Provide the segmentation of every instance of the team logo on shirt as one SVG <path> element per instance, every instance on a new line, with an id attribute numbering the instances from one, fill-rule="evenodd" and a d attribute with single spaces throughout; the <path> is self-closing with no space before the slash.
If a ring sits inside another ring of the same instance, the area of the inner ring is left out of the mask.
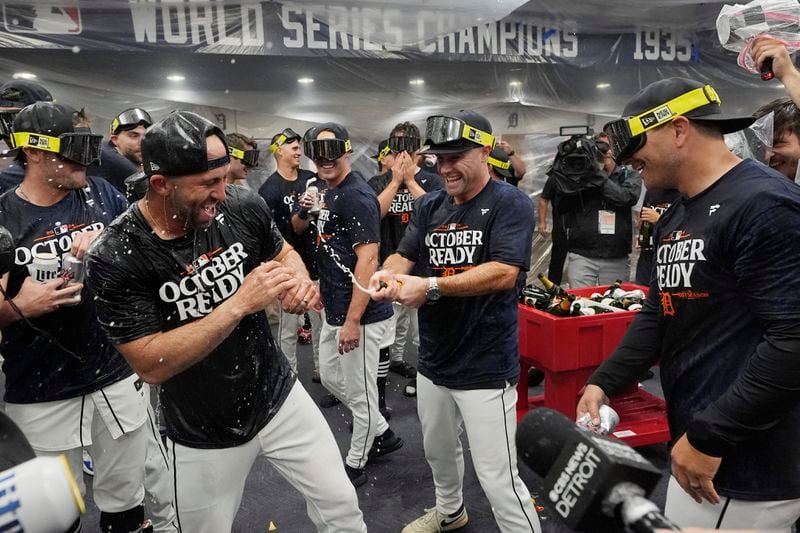
<path id="1" fill-rule="evenodd" d="M 471 230 L 467 224 L 449 223 L 437 227 L 426 235 L 424 240 L 429 254 L 429 262 L 434 272 L 441 272 L 441 276 L 448 276 L 471 269 L 476 263 L 476 251 L 483 246 L 483 230 Z"/>
<path id="2" fill-rule="evenodd" d="M 16 253 L 15 260 L 16 264 L 24 266 L 31 262 L 33 258 L 33 254 L 44 253 L 51 253 L 59 256 L 67 252 L 71 249 L 74 236 L 80 232 L 102 231 L 105 227 L 104 223 L 100 222 L 88 224 L 72 224 L 57 222 L 54 226 L 43 235 L 33 239 L 33 243 L 30 247 L 22 246 L 18 246 L 15 251 Z"/>
<path id="3" fill-rule="evenodd" d="M 244 261 L 248 256 L 242 243 L 238 242 L 226 248 L 220 247 L 213 251 L 200 255 L 187 265 L 179 281 L 168 281 L 159 288 L 159 296 L 163 302 L 175 304 L 181 321 L 191 318 L 201 318 L 209 313 L 219 304 L 235 293 L 244 281 Z"/>
<path id="4" fill-rule="evenodd" d="M 407 189 L 403 189 L 395 195 L 389 207 L 388 214 L 395 216 L 399 216 L 402 224 L 408 224 L 410 220 L 410 216 L 413 211 L 413 205 L 415 200 L 412 194 Z"/>
<path id="5" fill-rule="evenodd" d="M 663 316 L 676 316 L 676 311 L 673 299 L 694 300 L 708 298 L 709 292 L 694 290 L 692 284 L 692 275 L 698 263 L 706 261 L 705 252 L 705 241 L 700 238 L 692 238 L 691 234 L 680 229 L 669 233 L 661 241 L 656 251 L 656 279 L 660 292 L 661 311 Z"/>

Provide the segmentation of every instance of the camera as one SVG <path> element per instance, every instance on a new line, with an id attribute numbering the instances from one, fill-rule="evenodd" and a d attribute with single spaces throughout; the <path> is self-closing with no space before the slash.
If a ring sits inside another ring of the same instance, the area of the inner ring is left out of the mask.
<path id="1" fill-rule="evenodd" d="M 608 151 L 608 144 L 602 141 L 598 141 L 587 135 L 577 134 L 570 137 L 558 145 L 554 161 L 547 175 L 555 177 L 558 190 L 562 195 L 573 195 L 585 190 L 600 186 L 608 176 L 603 167 L 604 153 Z"/>

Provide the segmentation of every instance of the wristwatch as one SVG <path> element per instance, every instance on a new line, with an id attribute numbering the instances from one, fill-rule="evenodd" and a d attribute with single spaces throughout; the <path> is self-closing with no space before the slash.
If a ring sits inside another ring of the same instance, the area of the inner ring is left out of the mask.
<path id="1" fill-rule="evenodd" d="M 426 291 L 426 298 L 428 302 L 433 303 L 437 301 L 441 298 L 441 294 L 436 277 L 428 277 L 428 287 Z"/>

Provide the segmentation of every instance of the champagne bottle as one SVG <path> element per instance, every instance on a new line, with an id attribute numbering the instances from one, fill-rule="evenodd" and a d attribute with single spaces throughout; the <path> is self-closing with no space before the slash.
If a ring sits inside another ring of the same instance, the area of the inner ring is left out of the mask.
<path id="1" fill-rule="evenodd" d="M 551 296 L 555 297 L 566 298 L 567 294 L 563 288 L 551 281 L 548 277 L 541 273 L 540 272 L 537 276 L 539 280 L 543 286 Z"/>
<path id="2" fill-rule="evenodd" d="M 654 226 L 650 221 L 642 220 L 640 225 L 638 239 L 638 243 L 641 251 L 650 252 L 654 250 L 653 233 Z M 653 208 L 649 205 L 644 207 Z"/>
<path id="3" fill-rule="evenodd" d="M 548 308 L 547 312 L 556 316 L 566 317 L 570 316 L 572 304 L 576 297 L 570 294 L 560 300 L 552 305 Z"/>

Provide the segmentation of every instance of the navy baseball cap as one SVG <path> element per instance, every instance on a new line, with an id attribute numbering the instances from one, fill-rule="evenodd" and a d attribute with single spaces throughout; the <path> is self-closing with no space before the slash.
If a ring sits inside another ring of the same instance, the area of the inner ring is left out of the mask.
<path id="1" fill-rule="evenodd" d="M 227 165 L 230 161 L 227 141 L 222 130 L 208 120 L 197 114 L 187 111 L 175 111 L 147 129 L 141 143 L 143 169 L 147 176 L 158 174 L 169 176 L 182 176 L 195 174 Z M 206 146 L 206 138 L 212 135 L 218 136 L 225 145 L 225 156 L 209 161 Z"/>
<path id="2" fill-rule="evenodd" d="M 507 153 L 502 148 L 494 148 L 491 152 L 488 159 L 488 164 L 491 165 L 495 172 L 499 175 L 505 178 L 511 178 L 512 176 L 510 161 Z"/>

